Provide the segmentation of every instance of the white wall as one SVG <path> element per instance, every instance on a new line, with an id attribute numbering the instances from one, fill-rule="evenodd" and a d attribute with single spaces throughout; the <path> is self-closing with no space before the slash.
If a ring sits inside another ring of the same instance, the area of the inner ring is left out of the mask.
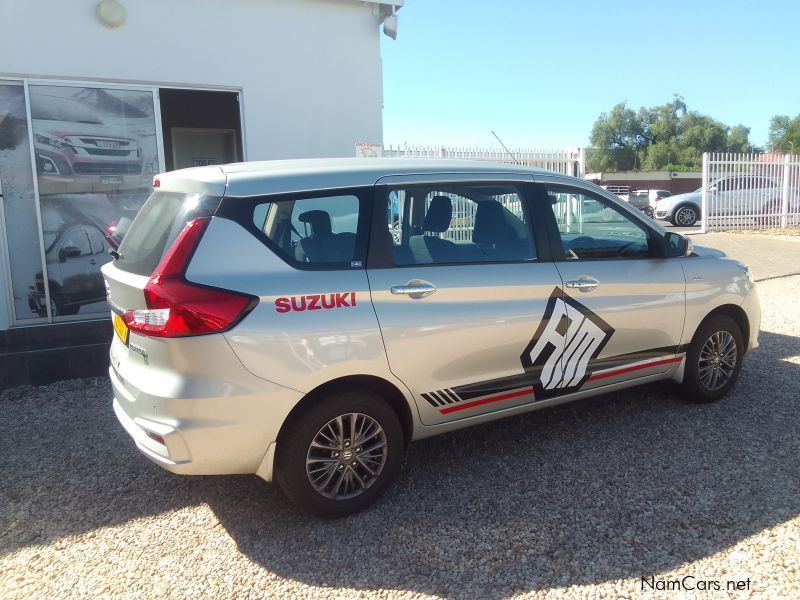
<path id="1" fill-rule="evenodd" d="M 382 80 L 378 22 L 371 5 L 357 0 L 121 0 L 128 16 L 124 26 L 109 30 L 95 19 L 97 0 L 0 0 L 0 74 L 34 77 L 123 81 L 186 86 L 229 86 L 243 89 L 246 158 L 250 160 L 307 157 L 353 156 L 355 142 L 382 142 Z"/>

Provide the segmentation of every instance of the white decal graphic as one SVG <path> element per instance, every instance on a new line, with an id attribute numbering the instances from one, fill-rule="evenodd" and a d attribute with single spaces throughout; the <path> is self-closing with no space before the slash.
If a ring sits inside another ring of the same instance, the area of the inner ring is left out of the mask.
<path id="1" fill-rule="evenodd" d="M 614 331 L 610 326 L 580 303 L 569 297 L 564 295 L 557 288 L 549 300 L 545 315 L 535 336 L 520 358 L 526 371 L 538 374 L 535 390 L 540 395 L 547 390 L 553 391 L 578 388 L 585 382 L 590 361 L 597 356 Z"/>

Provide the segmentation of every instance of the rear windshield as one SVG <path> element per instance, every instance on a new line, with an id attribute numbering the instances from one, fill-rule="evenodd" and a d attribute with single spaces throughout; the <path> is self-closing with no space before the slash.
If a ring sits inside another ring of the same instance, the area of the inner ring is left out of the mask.
<path id="1" fill-rule="evenodd" d="M 145 203 L 126 232 L 118 250 L 120 255 L 114 265 L 124 271 L 146 276 L 150 276 L 168 249 L 188 222 L 196 218 L 213 215 L 220 202 L 220 198 L 201 194 L 155 191 Z"/>

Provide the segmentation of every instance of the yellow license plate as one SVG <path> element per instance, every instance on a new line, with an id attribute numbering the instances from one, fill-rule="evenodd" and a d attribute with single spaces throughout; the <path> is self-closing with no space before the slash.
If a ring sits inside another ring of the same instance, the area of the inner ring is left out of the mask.
<path id="1" fill-rule="evenodd" d="M 113 327 L 117 335 L 119 336 L 123 343 L 127 344 L 129 331 L 127 326 L 121 316 L 115 314 L 113 320 Z"/>

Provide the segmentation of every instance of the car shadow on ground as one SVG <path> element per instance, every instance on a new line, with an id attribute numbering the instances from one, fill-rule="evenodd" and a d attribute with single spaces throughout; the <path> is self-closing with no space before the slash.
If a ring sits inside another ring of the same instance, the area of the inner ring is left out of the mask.
<path id="1" fill-rule="evenodd" d="M 136 454 L 105 401 L 86 406 L 67 381 L 60 384 L 67 395 L 58 398 L 59 414 L 46 417 L 31 400 L 2 398 L 12 417 L 0 425 L 4 485 L 0 516 L 0 553 L 191 505 L 207 503 L 240 550 L 250 560 L 279 576 L 311 585 L 365 590 L 392 589 L 455 596 L 501 597 L 513 593 L 656 574 L 708 556 L 800 514 L 800 423 L 795 399 L 800 396 L 800 338 L 762 332 L 760 349 L 747 357 L 740 382 L 731 397 L 710 406 L 684 403 L 669 384 L 661 383 L 586 400 L 417 442 L 411 447 L 403 475 L 378 504 L 363 513 L 335 521 L 322 521 L 303 515 L 286 502 L 278 488 L 253 477 L 180 477 L 165 473 Z M 108 386 L 104 380 L 90 380 L 91 385 Z"/>

